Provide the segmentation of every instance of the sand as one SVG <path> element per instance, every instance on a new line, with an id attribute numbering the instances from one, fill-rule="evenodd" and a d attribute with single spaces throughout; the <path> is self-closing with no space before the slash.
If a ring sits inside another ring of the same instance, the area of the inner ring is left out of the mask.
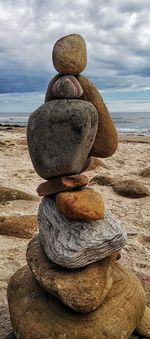
<path id="1" fill-rule="evenodd" d="M 137 274 L 144 281 L 148 304 L 150 305 L 150 235 L 149 231 L 150 227 L 150 197 L 138 199 L 133 199 L 122 197 L 116 194 L 111 187 L 94 185 L 95 189 L 101 192 L 105 200 L 105 204 L 126 226 L 128 237 L 128 243 L 121 252 L 121 262 Z M 26 128 L 12 128 L 0 127 L 0 186 L 4 186 L 19 189 L 31 194 L 36 195 L 36 187 L 43 181 L 35 172 L 29 157 L 26 142 Z M 112 157 L 102 160 L 110 169 L 100 167 L 98 171 L 99 174 L 111 176 L 115 179 L 133 179 L 142 182 L 150 191 L 150 178 L 144 178 L 139 176 L 139 172 L 144 168 L 149 166 L 150 152 L 150 137 L 136 136 L 119 136 L 120 143 L 116 152 Z M 8 282 L 11 276 L 17 269 L 26 264 L 25 255 L 27 246 L 29 239 L 21 239 L 8 236 L 0 235 L 0 329 L 0 339 L 5 338 L 11 331 L 6 294 Z M 37 201 L 25 201 L 17 200 L 6 202 L 2 202 L 0 206 L 0 216 L 34 214 L 36 215 L 40 199 Z"/>

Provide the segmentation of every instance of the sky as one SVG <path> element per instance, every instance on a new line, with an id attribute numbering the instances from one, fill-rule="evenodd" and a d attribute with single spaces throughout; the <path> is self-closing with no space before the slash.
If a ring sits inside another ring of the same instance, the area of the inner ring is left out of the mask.
<path id="1" fill-rule="evenodd" d="M 150 0 L 144 0 L 37 0 L 0 0 L 0 112 L 24 112 L 26 111 L 31 112 L 42 104 L 44 96 L 48 83 L 56 73 L 56 71 L 53 66 L 51 56 L 54 43 L 61 37 L 68 34 L 75 33 L 81 34 L 84 38 L 86 42 L 88 59 L 87 66 L 83 74 L 93 81 L 101 93 L 106 103 L 111 111 L 141 111 L 150 112 Z"/>

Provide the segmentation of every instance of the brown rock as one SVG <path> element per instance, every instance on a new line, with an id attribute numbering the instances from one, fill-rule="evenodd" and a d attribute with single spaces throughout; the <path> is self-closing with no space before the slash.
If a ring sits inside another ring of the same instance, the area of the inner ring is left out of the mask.
<path id="1" fill-rule="evenodd" d="M 75 310 L 79 312 L 89 312 L 97 308 L 104 300 L 110 290 L 112 286 L 113 280 L 113 268 L 115 260 L 115 253 L 110 257 L 92 264 L 80 269 L 76 269 L 72 270 L 70 269 L 64 268 L 55 264 L 50 260 L 47 257 L 38 236 L 36 236 L 29 242 L 26 255 L 28 264 L 31 270 L 33 275 L 43 288 L 56 297 L 65 304 Z"/>
<path id="2" fill-rule="evenodd" d="M 56 203 L 57 207 L 62 214 L 71 219 L 78 220 L 99 220 L 104 218 L 104 204 L 103 200 L 101 196 L 98 192 L 96 192 L 91 189 L 81 189 L 83 190 L 75 191 L 58 193 L 56 196 Z"/>
<path id="3" fill-rule="evenodd" d="M 89 157 L 87 160 L 86 166 L 84 170 L 85 172 L 94 170 L 98 168 L 98 167 L 102 167 L 108 169 L 110 168 L 102 161 L 96 157 Z"/>
<path id="4" fill-rule="evenodd" d="M 9 335 L 8 334 L 6 338 L 5 336 L 5 339 L 16 339 L 15 335 L 14 335 L 12 331 Z"/>
<path id="5" fill-rule="evenodd" d="M 96 175 L 95 178 L 94 176 L 90 182 L 90 184 L 95 183 L 97 183 L 99 185 L 112 186 L 112 184 L 114 181 L 115 180 L 111 177 L 106 175 Z"/>
<path id="6" fill-rule="evenodd" d="M 66 75 L 61 77 L 56 81 L 51 89 L 51 95 L 55 98 L 67 99 L 70 98 L 75 99 L 73 98 L 78 98 L 83 94 L 83 90 L 77 79 L 72 75 Z"/>
<path id="7" fill-rule="evenodd" d="M 138 277 L 141 282 L 146 293 L 147 300 L 147 304 L 150 308 L 150 275 L 138 272 L 136 272 L 137 277 Z"/>
<path id="8" fill-rule="evenodd" d="M 131 198 L 141 198 L 147 196 L 149 196 L 149 190 L 140 182 L 138 182 L 134 180 L 118 180 L 113 183 L 113 187 L 114 191 L 120 195 Z"/>
<path id="9" fill-rule="evenodd" d="M 5 235 L 12 236 L 20 238 L 26 238 L 26 239 L 30 238 L 36 233 L 37 229 L 37 223 L 36 216 L 32 215 L 19 215 L 13 216 L 15 215 L 11 216 L 0 216 L 0 233 L 1 235 Z"/>
<path id="10" fill-rule="evenodd" d="M 140 171 L 139 175 L 143 177 L 150 177 L 150 167 L 148 167 L 144 168 L 144 169 Z"/>
<path id="11" fill-rule="evenodd" d="M 143 317 L 142 318 L 137 328 L 136 329 L 136 330 L 140 335 L 150 338 L 150 308 L 146 306 Z"/>
<path id="12" fill-rule="evenodd" d="M 90 81 L 85 77 L 81 75 L 80 74 L 77 78 L 80 84 L 83 89 L 83 94 L 80 99 L 84 100 L 89 101 L 94 105 L 97 110 L 99 118 L 97 134 L 92 148 L 90 152 L 90 155 L 103 158 L 111 156 L 115 151 L 117 147 L 118 143 L 118 139 L 117 132 L 107 108 L 99 92 L 92 82 Z"/>
<path id="13" fill-rule="evenodd" d="M 3 202 L 15 200 L 28 200 L 33 201 L 38 199 L 38 197 L 34 196 L 31 195 L 27 193 L 13 188 L 0 186 L 0 202 Z"/>
<path id="14" fill-rule="evenodd" d="M 41 196 L 51 195 L 60 192 L 67 191 L 71 190 L 75 188 L 78 188 L 86 186 L 88 183 L 88 178 L 84 175 L 81 174 L 77 175 L 67 176 L 54 178 L 40 184 L 37 189 L 37 193 Z"/>
<path id="15" fill-rule="evenodd" d="M 53 77 L 51 81 L 49 82 L 48 87 L 46 93 L 44 102 L 46 103 L 48 101 L 52 100 L 53 98 L 51 91 L 52 88 L 55 83 L 61 76 L 62 75 L 58 74 L 57 75 Z"/>
<path id="16" fill-rule="evenodd" d="M 63 74 L 67 74 L 74 75 L 78 74 L 84 70 L 86 66 L 87 60 L 86 45 L 84 40 L 81 35 L 76 34 L 72 34 L 63 37 L 56 42 L 53 48 L 52 56 L 53 64 L 55 68 L 59 73 Z"/>
<path id="17" fill-rule="evenodd" d="M 8 287 L 8 299 L 10 316 L 14 332 L 17 338 L 25 339 L 46 338 L 44 339 L 58 338 L 87 339 L 128 339 L 141 320 L 145 307 L 145 293 L 140 283 L 136 277 L 118 264 L 115 264 L 115 268 L 114 283 L 104 303 L 97 310 L 85 314 L 81 314 L 66 307 L 55 298 L 45 292 L 36 281 L 33 276 L 28 267 L 24 267 L 17 271 L 10 280 Z"/>

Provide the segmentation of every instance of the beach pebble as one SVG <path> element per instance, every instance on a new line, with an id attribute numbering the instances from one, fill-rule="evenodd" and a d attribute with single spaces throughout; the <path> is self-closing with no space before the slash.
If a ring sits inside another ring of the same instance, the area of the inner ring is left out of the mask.
<path id="1" fill-rule="evenodd" d="M 96 220 L 103 219 L 104 217 L 104 202 L 102 197 L 100 193 L 96 192 L 91 189 L 85 188 L 87 189 L 82 189 L 75 191 L 58 193 L 55 198 L 56 202 L 56 205 L 59 211 L 66 217 L 75 220 Z"/>
<path id="2" fill-rule="evenodd" d="M 91 103 L 80 100 L 64 100 L 53 100 L 46 103 L 40 107 L 34 112 L 31 115 L 28 122 L 27 133 L 28 146 L 31 159 L 36 172 L 45 179 L 49 179 L 53 177 L 74 174 L 79 174 L 83 168 L 94 141 L 97 130 L 98 117 L 96 109 Z"/>
<path id="3" fill-rule="evenodd" d="M 113 177 L 106 175 L 97 175 L 95 176 L 94 176 L 90 182 L 90 184 L 95 183 L 99 185 L 112 186 L 112 185 L 114 181 Z"/>
<path id="4" fill-rule="evenodd" d="M 67 75 L 60 77 L 54 84 L 51 89 L 51 93 L 52 97 L 57 98 L 65 99 L 72 98 L 78 98 L 83 94 L 83 90 L 77 79 L 72 75 Z"/>
<path id="5" fill-rule="evenodd" d="M 144 184 L 135 180 L 130 180 L 126 179 L 128 180 L 119 180 L 114 182 L 112 186 L 115 192 L 122 196 L 130 198 L 142 198 L 150 195 L 149 191 Z"/>
<path id="6" fill-rule="evenodd" d="M 150 177 L 150 167 L 147 167 L 145 168 L 139 172 L 139 175 L 146 178 L 146 177 Z"/>
<path id="7" fill-rule="evenodd" d="M 0 216 L 0 234 L 3 235 L 11 236 L 20 238 L 24 238 L 28 239 L 33 237 L 32 236 L 36 233 L 37 229 L 37 220 L 36 216 L 32 215 L 9 215 L 7 216 Z"/>
<path id="8" fill-rule="evenodd" d="M 37 197 L 35 196 L 20 190 L 8 187 L 6 187 L 0 186 L 0 202 L 4 203 L 4 202 L 8 201 L 19 200 L 35 201 L 38 200 L 38 195 Z"/>
<path id="9" fill-rule="evenodd" d="M 45 290 L 56 297 L 65 304 L 71 308 L 79 312 L 89 312 L 95 309 L 100 306 L 109 292 L 112 286 L 113 280 L 113 267 L 116 259 L 112 254 L 112 256 L 82 268 L 74 270 L 70 270 L 59 266 L 55 264 L 50 260 L 47 257 L 38 236 L 36 236 L 29 242 L 27 250 L 27 262 L 33 274 L 36 279 Z"/>
<path id="10" fill-rule="evenodd" d="M 116 263 L 114 266 L 114 282 L 110 291 L 106 299 L 99 308 L 91 312 L 83 314 L 72 310 L 61 302 L 49 294 L 40 286 L 27 266 L 20 269 L 16 272 L 10 280 L 8 287 L 8 301 L 11 321 L 14 332 L 17 338 L 28 338 L 32 339 L 39 338 L 59 338 L 86 339 L 101 338 L 106 339 L 110 338 L 117 339 L 128 339 L 142 318 L 145 307 L 145 293 L 139 281 L 135 276 L 120 265 Z"/>
<path id="11" fill-rule="evenodd" d="M 54 200 L 49 197 L 44 197 L 40 204 L 38 212 L 38 222 L 40 238 L 47 256 L 51 260 L 59 265 L 70 268 L 75 268 L 82 267 L 102 259 L 110 255 L 113 251 L 118 251 L 125 245 L 127 238 L 125 229 L 121 222 L 117 219 L 109 212 L 105 210 L 105 215 L 104 220 L 93 221 L 91 220 L 71 220 L 67 218 L 61 213 L 59 211 Z"/>
<path id="12" fill-rule="evenodd" d="M 87 62 L 87 58 L 86 45 L 84 40 L 83 37 L 78 34 L 71 34 L 66 36 L 65 36 L 58 40 L 55 44 L 53 48 L 52 55 L 53 64 L 55 68 L 59 73 L 63 74 L 67 74 L 74 75 L 78 74 L 84 70 L 86 66 Z"/>
<path id="13" fill-rule="evenodd" d="M 98 157 L 102 158 L 109 157 L 114 153 L 117 147 L 118 143 L 118 138 L 116 129 L 111 117 L 105 104 L 98 90 L 92 82 L 85 77 L 81 75 L 80 74 L 77 78 L 83 90 L 83 94 L 81 97 L 81 99 L 91 102 L 95 107 L 98 113 L 98 128 L 95 140 L 92 148 L 90 154 L 92 156 Z"/>
<path id="14" fill-rule="evenodd" d="M 40 184 L 37 189 L 39 196 L 45 196 L 54 194 L 59 192 L 68 191 L 76 188 L 80 188 L 83 187 L 87 185 L 89 181 L 87 177 L 85 175 L 81 174 L 77 175 L 65 176 L 63 177 L 53 178 L 47 181 Z"/>

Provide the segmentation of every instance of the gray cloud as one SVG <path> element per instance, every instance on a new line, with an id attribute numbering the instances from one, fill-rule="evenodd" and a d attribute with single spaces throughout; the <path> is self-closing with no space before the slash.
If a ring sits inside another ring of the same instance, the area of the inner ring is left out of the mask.
<path id="1" fill-rule="evenodd" d="M 52 47 L 55 41 L 63 35 L 75 32 L 83 35 L 87 42 L 88 58 L 88 64 L 85 73 L 88 77 L 95 81 L 96 85 L 103 89 L 108 88 L 117 90 L 122 89 L 150 88 L 150 82 L 149 78 L 150 70 L 149 62 L 150 54 L 150 0 L 145 0 L 141 1 L 135 0 L 126 1 L 124 0 L 99 0 L 95 1 L 85 0 L 76 0 L 72 1 L 66 0 L 52 1 L 32 0 L 1 0 L 0 7 L 0 65 L 1 83 L 0 92 L 23 90 L 22 91 L 44 90 L 48 79 L 52 77 L 55 71 L 52 64 L 51 57 Z"/>

